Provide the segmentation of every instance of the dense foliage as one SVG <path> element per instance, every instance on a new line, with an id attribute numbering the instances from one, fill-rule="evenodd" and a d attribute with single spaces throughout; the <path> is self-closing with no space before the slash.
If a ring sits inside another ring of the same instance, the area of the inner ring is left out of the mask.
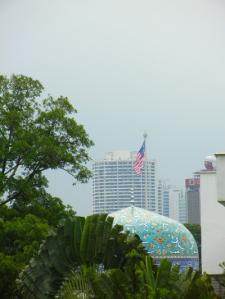
<path id="1" fill-rule="evenodd" d="M 52 230 L 60 222 L 67 218 L 75 215 L 75 214 L 70 207 L 65 207 L 62 203 L 60 199 L 51 197 L 49 194 L 46 198 L 42 198 L 41 201 L 32 199 L 32 203 L 26 204 L 25 203 L 9 207 L 5 205 L 0 206 L 0 288 L 0 298 L 3 299 L 13 298 L 16 293 L 16 279 L 21 271 L 33 256 L 37 254 L 41 243 L 47 236 L 50 229 Z"/>
<path id="2" fill-rule="evenodd" d="M 220 297 L 215 295 L 210 279 L 206 274 L 201 275 L 197 272 L 193 272 L 189 267 L 185 272 L 179 272 L 179 267 L 172 267 L 170 262 L 167 260 L 162 260 L 160 267 L 152 266 L 152 261 L 150 257 L 146 255 L 145 260 L 137 261 L 135 262 L 135 266 L 132 270 L 126 267 L 126 264 L 123 269 L 109 269 L 104 272 L 96 271 L 96 268 L 84 266 L 78 272 L 72 271 L 66 278 L 60 288 L 55 298 L 66 299 L 91 298 L 102 299 L 112 299 L 116 298 L 123 299 L 215 299 Z"/>
<path id="3" fill-rule="evenodd" d="M 212 299 L 218 298 L 214 293 L 209 277 L 205 274 L 203 275 L 189 268 L 184 272 L 179 272 L 179 266 L 172 266 L 168 260 L 163 260 L 158 267 L 153 265 L 151 257 L 147 256 L 145 251 L 138 236 L 130 236 L 122 232 L 122 227 L 118 226 L 112 227 L 112 219 L 105 216 L 107 215 L 93 215 L 86 218 L 80 217 L 76 217 L 69 219 L 58 229 L 57 233 L 50 235 L 42 246 L 38 256 L 30 261 L 29 266 L 21 273 L 19 284 L 24 299 L 48 299 L 52 298 L 71 299 L 85 298 L 108 299 Z"/>
<path id="4" fill-rule="evenodd" d="M 40 197 L 47 187 L 48 181 L 43 172 L 49 169 L 60 169 L 65 171 L 69 174 L 74 177 L 75 181 L 85 182 L 90 176 L 90 172 L 84 165 L 89 159 L 87 149 L 93 144 L 82 125 L 78 124 L 74 118 L 75 110 L 66 97 L 60 97 L 55 99 L 49 95 L 41 101 L 41 96 L 43 92 L 43 87 L 40 82 L 31 78 L 21 75 L 14 75 L 10 78 L 0 75 L 0 202 L 3 204 L 8 202 L 21 201 L 28 201 L 32 198 Z"/>
<path id="5" fill-rule="evenodd" d="M 122 233 L 122 226 L 112 226 L 112 218 L 106 218 L 106 215 L 101 215 L 93 215 L 86 218 L 80 217 L 76 217 L 69 219 L 58 229 L 57 234 L 51 234 L 41 248 L 39 255 L 31 261 L 29 265 L 23 272 L 20 279 L 20 289 L 25 299 L 42 298 L 53 298 L 59 289 L 66 275 L 73 269 L 78 270 L 82 265 L 91 266 L 98 265 L 99 269 L 105 270 L 115 268 L 123 268 L 128 258 L 128 255 L 134 248 L 137 253 L 137 259 L 145 253 L 139 237 L 131 237 L 127 234 Z"/>

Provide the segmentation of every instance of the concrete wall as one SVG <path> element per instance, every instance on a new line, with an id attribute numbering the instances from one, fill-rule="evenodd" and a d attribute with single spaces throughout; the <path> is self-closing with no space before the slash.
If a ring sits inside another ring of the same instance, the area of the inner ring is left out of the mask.
<path id="1" fill-rule="evenodd" d="M 216 170 L 217 174 L 217 199 L 221 204 L 225 205 L 225 154 L 223 153 L 219 154 L 215 154 L 216 158 L 216 162 L 217 166 Z"/>
<path id="2" fill-rule="evenodd" d="M 217 181 L 217 176 L 216 172 L 210 171 L 212 172 L 205 171 L 200 174 L 200 195 L 201 217 L 202 244 L 202 271 L 211 274 L 222 274 L 222 270 L 219 266 L 219 263 L 225 261 L 225 207 L 218 202 Z"/>

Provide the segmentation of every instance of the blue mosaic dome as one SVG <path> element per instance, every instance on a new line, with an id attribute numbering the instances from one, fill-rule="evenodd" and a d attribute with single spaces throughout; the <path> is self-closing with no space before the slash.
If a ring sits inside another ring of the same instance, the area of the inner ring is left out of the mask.
<path id="1" fill-rule="evenodd" d="M 197 245 L 193 236 L 186 227 L 177 221 L 150 211 L 132 206 L 109 214 L 109 216 L 114 218 L 114 225 L 118 224 L 123 226 L 125 231 L 128 231 L 133 234 L 137 234 L 142 241 L 147 251 L 154 259 L 157 264 L 160 263 L 161 258 L 167 258 L 174 264 L 179 264 L 181 269 L 182 270 L 189 266 L 197 270 L 199 267 L 199 258 Z"/>

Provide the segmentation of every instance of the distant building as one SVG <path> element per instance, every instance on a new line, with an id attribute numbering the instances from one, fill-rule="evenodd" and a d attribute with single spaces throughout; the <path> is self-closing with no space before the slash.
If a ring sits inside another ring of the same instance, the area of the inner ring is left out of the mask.
<path id="1" fill-rule="evenodd" d="M 158 179 L 157 184 L 157 208 L 158 206 L 157 212 L 162 215 L 169 217 L 169 187 L 166 182 L 162 179 Z"/>
<path id="2" fill-rule="evenodd" d="M 158 179 L 160 180 L 157 180 L 157 213 L 160 213 L 158 214 L 163 215 L 163 183 L 162 179 Z"/>
<path id="3" fill-rule="evenodd" d="M 186 203 L 183 190 L 182 188 L 173 186 L 168 184 L 166 180 L 159 179 L 158 181 L 157 188 L 157 194 L 158 196 L 157 200 L 158 206 L 158 213 L 164 216 L 169 217 L 182 223 L 187 223 Z"/>
<path id="4" fill-rule="evenodd" d="M 169 191 L 169 217 L 175 220 L 179 221 L 179 207 L 181 193 L 180 195 L 180 189 L 174 188 L 170 188 Z"/>
<path id="5" fill-rule="evenodd" d="M 179 215 L 179 221 L 182 223 L 187 223 L 187 205 L 185 193 L 184 194 L 183 189 L 182 191 L 180 200 Z"/>
<path id="6" fill-rule="evenodd" d="M 165 184 L 163 186 L 163 210 L 162 215 L 165 215 L 163 216 L 169 217 L 169 204 L 170 198 L 169 196 L 170 194 L 169 189 L 171 187 Z"/>
<path id="7" fill-rule="evenodd" d="M 93 213 L 110 213 L 126 207 L 130 206 L 131 198 L 133 198 L 135 206 L 142 208 L 145 208 L 151 211 L 157 211 L 156 192 L 156 161 L 154 160 L 145 159 L 143 167 L 140 176 L 136 175 L 134 171 L 134 164 L 136 156 L 136 152 L 122 151 L 115 151 L 106 154 L 106 156 L 104 160 L 93 162 Z"/>
<path id="8" fill-rule="evenodd" d="M 169 189 L 169 217 L 180 222 L 185 223 L 186 221 L 186 212 L 185 199 L 183 194 L 183 190 L 179 187 L 172 187 L 172 185 Z"/>
<path id="9" fill-rule="evenodd" d="M 190 178 L 185 180 L 185 188 L 186 188 L 185 192 L 187 207 L 187 222 L 191 224 L 200 224 L 200 179 L 199 174 L 196 174 L 194 178 Z"/>

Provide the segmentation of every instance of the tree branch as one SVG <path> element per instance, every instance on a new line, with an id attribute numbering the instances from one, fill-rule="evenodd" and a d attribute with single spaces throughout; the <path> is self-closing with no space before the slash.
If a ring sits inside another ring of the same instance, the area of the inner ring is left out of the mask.
<path id="1" fill-rule="evenodd" d="M 22 190 L 16 192 L 14 192 L 10 195 L 4 200 L 0 202 L 0 206 L 10 202 L 13 200 L 17 200 L 15 199 L 19 197 L 18 196 L 22 194 Z M 39 165 L 36 165 L 35 169 L 27 176 L 26 181 L 28 182 L 39 172 L 43 171 L 44 169 L 39 170 Z"/>
<path id="2" fill-rule="evenodd" d="M 5 148 L 6 154 L 5 152 L 5 156 L 3 160 L 2 173 L 3 174 L 5 174 L 5 171 L 7 162 L 7 158 L 9 150 L 10 144 L 12 139 L 13 133 L 13 128 L 10 128 L 8 142 L 6 143 L 7 147 Z"/>
<path id="3" fill-rule="evenodd" d="M 16 162 L 16 165 L 15 165 L 6 171 L 5 174 L 6 175 L 10 173 L 12 170 L 12 172 L 8 178 L 8 179 L 13 177 L 15 174 L 17 170 L 20 165 L 20 161 L 23 159 L 20 157 L 19 156 Z"/>

